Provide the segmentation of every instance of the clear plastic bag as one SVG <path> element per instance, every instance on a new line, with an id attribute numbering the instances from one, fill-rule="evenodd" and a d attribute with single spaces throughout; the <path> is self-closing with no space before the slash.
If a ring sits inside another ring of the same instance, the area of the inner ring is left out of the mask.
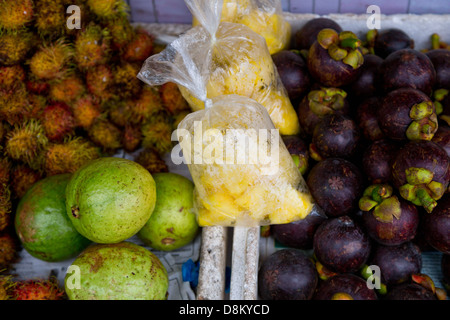
<path id="1" fill-rule="evenodd" d="M 285 49 L 289 46 L 292 31 L 290 24 L 284 19 L 280 0 L 223 0 L 221 16 L 221 21 L 226 22 L 239 23 L 247 26 L 259 35 L 263 36 L 266 41 L 270 54 L 274 54 Z M 192 25 L 196 26 L 200 24 L 198 20 L 194 16 Z"/>
<path id="2" fill-rule="evenodd" d="M 198 19 L 200 25 L 191 29 L 177 39 L 158 55 L 150 57 L 144 64 L 144 70 L 151 68 L 154 62 L 169 61 L 173 60 L 174 68 L 166 63 L 164 74 L 160 72 L 161 77 L 165 77 L 169 81 L 178 83 L 181 92 L 193 111 L 204 109 L 204 99 L 229 94 L 236 94 L 252 98 L 264 106 L 267 110 L 275 126 L 282 135 L 291 135 L 300 133 L 299 121 L 295 110 L 291 103 L 263 38 L 245 25 L 225 22 L 220 22 L 221 1 L 186 0 L 187 5 Z M 179 74 L 178 69 L 190 72 L 190 70 L 184 70 L 186 62 L 191 63 L 191 67 L 199 70 L 200 77 L 195 84 L 190 84 Z M 196 86 L 201 86 L 206 89 L 206 97 L 198 99 L 199 90 Z M 179 53 L 175 57 L 170 56 L 175 52 Z"/>
<path id="3" fill-rule="evenodd" d="M 195 208 L 200 226 L 220 225 L 225 226 L 255 226 L 287 223 L 301 219 L 310 214 L 323 214 L 312 198 L 304 180 L 280 136 L 281 130 L 273 119 L 273 111 L 251 97 L 226 91 L 217 91 L 211 97 L 211 90 L 217 90 L 225 79 L 224 75 L 232 74 L 237 77 L 236 71 L 230 72 L 233 67 L 230 63 L 224 63 L 233 56 L 245 55 L 241 62 L 247 65 L 257 63 L 261 67 L 261 61 L 255 62 L 254 58 L 262 59 L 261 52 L 246 51 L 247 37 L 265 41 L 244 25 L 222 22 L 217 27 L 217 33 L 200 26 L 192 28 L 169 45 L 162 52 L 147 59 L 137 77 L 151 86 L 161 85 L 167 82 L 177 83 L 182 91 L 198 105 L 197 110 L 186 116 L 178 125 L 177 136 L 182 153 L 195 185 Z M 211 15 L 221 10 L 212 3 L 202 7 L 203 13 L 199 20 L 204 21 L 211 19 Z M 244 87 L 252 83 L 251 76 L 247 70 L 240 75 L 239 85 Z M 226 32 L 239 33 L 243 48 L 229 39 Z M 271 70 L 271 80 L 277 74 Z M 274 63 L 270 60 L 263 60 L 266 64 Z M 214 73 L 222 75 L 214 79 Z M 268 59 L 271 59 L 264 45 Z M 198 1 L 185 1 L 195 3 Z M 173 154 L 177 152 L 175 147 Z"/>
<path id="4" fill-rule="evenodd" d="M 304 180 L 269 117 L 265 108 L 255 101 L 246 97 L 235 95 L 214 97 L 206 109 L 191 113 L 180 122 L 177 132 L 181 147 L 195 185 L 194 202 L 199 224 L 203 226 L 221 225 L 226 226 L 255 226 L 287 223 L 305 218 L 310 213 L 320 214 L 320 209 L 316 206 Z"/>

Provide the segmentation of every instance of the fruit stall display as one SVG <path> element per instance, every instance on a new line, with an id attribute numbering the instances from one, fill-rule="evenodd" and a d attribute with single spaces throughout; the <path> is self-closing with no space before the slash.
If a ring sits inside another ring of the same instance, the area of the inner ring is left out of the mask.
<path id="1" fill-rule="evenodd" d="M 163 51 L 167 44 L 156 41 L 158 30 L 129 23 L 127 6 L 122 1 L 66 0 L 0 1 L 0 299 L 22 300 L 99 299 L 169 299 L 167 271 L 155 253 L 172 251 L 192 243 L 202 230 L 194 214 L 193 181 L 173 171 L 167 155 L 174 145 L 170 136 L 184 117 L 196 110 L 194 97 L 173 82 L 151 87 L 136 77 L 146 59 Z M 269 53 L 288 96 L 283 106 L 293 105 L 295 112 L 287 118 L 278 118 L 280 128 L 298 122 L 301 131 L 282 135 L 283 142 L 324 216 L 310 215 L 294 222 L 261 226 L 261 240 L 273 238 L 280 248 L 260 261 L 258 272 L 258 298 L 275 300 L 307 299 L 326 300 L 396 300 L 405 299 L 432 300 L 445 299 L 450 281 L 450 48 L 438 34 L 427 34 L 426 47 L 418 49 L 416 40 L 398 27 L 363 32 L 347 29 L 336 19 L 310 17 L 298 25 L 292 24 L 291 43 Z M 16 279 L 14 268 L 23 250 L 44 263 L 71 261 L 82 272 L 83 290 L 77 290 L 69 274 L 63 285 L 52 278 Z M 66 8 L 74 3 L 82 9 L 82 29 L 68 29 Z M 439 253 L 438 279 L 423 272 L 426 253 Z M 370 266 L 379 266 L 381 273 L 379 289 L 368 288 L 366 280 L 372 273 Z M 127 241 L 136 235 L 143 245 Z M 125 151 L 128 159 L 116 156 Z"/>

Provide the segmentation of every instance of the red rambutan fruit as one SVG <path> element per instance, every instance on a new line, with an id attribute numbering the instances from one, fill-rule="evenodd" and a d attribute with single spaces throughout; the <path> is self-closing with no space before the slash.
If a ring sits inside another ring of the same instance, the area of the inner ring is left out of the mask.
<path id="1" fill-rule="evenodd" d="M 153 50 L 154 36 L 150 35 L 147 31 L 142 28 L 137 28 L 134 38 L 125 46 L 122 54 L 122 58 L 127 61 L 132 62 L 136 62 L 141 63 L 153 54 Z"/>
<path id="2" fill-rule="evenodd" d="M 52 39 L 53 38 L 57 38 L 65 35 L 66 31 L 67 18 L 66 13 L 66 8 L 63 0 L 40 0 L 36 1 L 35 16 L 35 22 L 34 24 L 40 36 Z"/>
<path id="3" fill-rule="evenodd" d="M 115 66 L 113 70 L 114 82 L 114 91 L 118 97 L 125 99 L 132 98 L 137 98 L 144 84 L 136 77 L 140 70 L 140 66 L 138 64 L 134 64 L 122 61 L 120 64 Z"/>
<path id="4" fill-rule="evenodd" d="M 57 101 L 68 103 L 80 97 L 85 91 L 85 85 L 83 81 L 77 74 L 72 74 L 64 78 L 56 80 L 52 82 L 49 95 L 52 100 Z"/>
<path id="5" fill-rule="evenodd" d="M 149 120 L 156 114 L 164 110 L 160 96 L 158 90 L 152 87 L 148 86 L 144 86 L 138 98 L 133 100 L 129 101 L 130 113 L 130 121 L 134 123 L 142 123 Z"/>
<path id="6" fill-rule="evenodd" d="M 8 184 L 0 184 L 0 231 L 4 231 L 11 223 L 11 215 L 12 205 L 11 192 L 10 188 Z M 0 255 L 0 269 L 5 268 L 5 263 L 11 259 L 5 256 L 5 262 L 2 263 L 2 259 Z M 0 254 L 2 253 L 2 239 L 0 235 Z"/>
<path id="7" fill-rule="evenodd" d="M 11 125 L 20 124 L 24 119 L 30 108 L 28 96 L 28 92 L 26 90 L 24 85 L 18 87 L 14 90 L 5 92 L 5 91 L 0 90 L 0 117 L 7 121 Z"/>
<path id="8" fill-rule="evenodd" d="M 9 66 L 21 63 L 26 59 L 28 54 L 34 46 L 35 40 L 34 34 L 24 29 L 20 29 L 12 32 L 8 32 L 0 30 L 0 65 L 4 65 Z"/>
<path id="9" fill-rule="evenodd" d="M 88 129 L 92 124 L 96 118 L 98 118 L 101 114 L 101 109 L 99 104 L 95 98 L 90 95 L 84 95 L 75 101 L 71 106 L 75 121 L 75 125 L 84 129 Z"/>
<path id="10" fill-rule="evenodd" d="M 143 148 L 153 148 L 161 155 L 171 151 L 173 144 L 172 139 L 171 141 L 172 127 L 170 121 L 162 121 L 159 119 L 154 119 L 156 120 L 149 121 L 142 124 L 141 129 L 143 138 L 142 143 Z"/>
<path id="11" fill-rule="evenodd" d="M 97 65 L 107 63 L 110 57 L 110 38 L 108 30 L 103 28 L 99 25 L 91 22 L 87 27 L 78 33 L 74 43 L 75 49 L 75 58 L 78 68 L 84 71 Z"/>
<path id="12" fill-rule="evenodd" d="M 42 44 L 29 61 L 30 72 L 31 71 L 33 75 L 39 79 L 50 79 L 63 78 L 69 71 L 68 65 L 72 58 L 73 51 L 70 45 L 62 37 L 60 39 L 49 44 Z"/>
<path id="13" fill-rule="evenodd" d="M 9 0 L 0 0 L 0 28 L 11 29 L 17 29 L 23 27 L 28 24 L 33 20 L 34 8 L 34 4 L 32 0 L 17 0 L 13 1 Z"/>
<path id="14" fill-rule="evenodd" d="M 25 194 L 28 189 L 34 184 L 43 178 L 43 174 L 39 171 L 31 169 L 28 165 L 19 163 L 14 166 L 12 170 L 11 186 L 12 190 L 12 194 L 13 198 L 17 199 L 21 199 Z"/>
<path id="15" fill-rule="evenodd" d="M 93 67 L 86 70 L 86 85 L 89 92 L 90 93 L 98 97 L 103 100 L 110 98 L 111 92 L 109 91 L 113 84 L 113 75 L 111 70 L 109 66 L 101 64 L 103 65 L 98 65 Z"/>
<path id="16" fill-rule="evenodd" d="M 123 149 L 128 152 L 132 152 L 138 149 L 142 141 L 142 137 L 141 128 L 132 124 L 127 124 L 123 129 L 123 137 L 122 139 Z"/>
<path id="17" fill-rule="evenodd" d="M 175 115 L 182 111 L 191 110 L 187 102 L 182 95 L 179 89 L 178 85 L 172 82 L 167 82 L 159 87 L 159 90 L 164 107 L 171 113 L 169 114 Z"/>
<path id="18" fill-rule="evenodd" d="M 75 121 L 74 116 L 69 106 L 62 102 L 52 102 L 44 109 L 40 118 L 41 123 L 45 131 L 45 133 L 49 141 L 62 141 L 66 137 L 74 134 L 75 125 Z"/>
<path id="19" fill-rule="evenodd" d="M 138 163 L 145 168 L 152 174 L 162 172 L 169 172 L 168 167 L 164 160 L 162 159 L 160 155 L 155 149 L 151 148 L 145 148 L 136 155 L 134 161 Z"/>
<path id="20" fill-rule="evenodd" d="M 48 138 L 46 137 L 44 129 L 39 121 L 35 119 L 30 119 L 18 125 L 16 125 L 6 134 L 5 148 L 6 154 L 12 159 L 27 163 L 31 168 L 36 169 L 40 168 L 42 157 L 42 152 L 48 144 Z"/>
<path id="21" fill-rule="evenodd" d="M 100 146 L 105 153 L 109 153 L 113 152 L 122 147 L 122 134 L 121 130 L 105 117 L 99 116 L 87 130 L 89 138 L 98 146 Z"/>
<path id="22" fill-rule="evenodd" d="M 16 262 L 18 257 L 17 251 L 19 247 L 17 239 L 13 233 L 10 229 L 3 231 L 0 235 L 0 270 L 4 271 L 5 269 L 8 270 L 12 264 Z"/>
<path id="23" fill-rule="evenodd" d="M 100 1 L 96 0 L 87 0 L 87 4 L 92 12 L 98 19 L 103 20 L 107 20 L 114 19 L 120 17 L 127 17 L 129 13 L 129 8 L 127 4 L 124 0 L 104 0 Z"/>
<path id="24" fill-rule="evenodd" d="M 59 287 L 56 279 L 50 279 L 46 280 L 42 279 L 31 279 L 27 280 L 16 281 L 11 291 L 11 295 L 13 300 L 65 300 L 65 293 L 63 289 Z"/>
<path id="25" fill-rule="evenodd" d="M 26 74 L 22 66 L 23 65 L 18 64 L 20 65 L 6 66 L 0 67 L 0 89 L 7 91 L 11 90 L 15 88 L 24 82 L 26 77 Z"/>
<path id="26" fill-rule="evenodd" d="M 0 159 L 0 185 L 5 184 L 9 184 L 10 178 L 10 171 L 12 167 L 11 161 L 10 161 L 8 157 L 3 157 L 1 158 Z"/>
<path id="27" fill-rule="evenodd" d="M 92 160 L 99 158 L 101 155 L 100 148 L 95 145 L 90 141 L 81 137 L 77 137 L 68 139 L 62 143 L 50 144 L 47 149 L 44 162 L 44 170 L 48 177 L 49 176 L 66 173 L 73 173 L 85 164 Z"/>

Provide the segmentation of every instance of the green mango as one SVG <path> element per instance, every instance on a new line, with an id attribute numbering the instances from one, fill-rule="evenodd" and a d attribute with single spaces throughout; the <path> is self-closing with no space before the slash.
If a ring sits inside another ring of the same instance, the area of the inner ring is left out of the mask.
<path id="1" fill-rule="evenodd" d="M 153 174 L 156 185 L 156 191 L 157 195 L 155 208 L 150 218 L 138 233 L 138 237 L 148 246 L 157 250 L 166 251 L 171 251 L 184 246 L 194 240 L 199 230 L 199 226 L 193 208 L 193 198 L 194 184 L 188 179 L 178 174 L 168 172 Z"/>
<path id="2" fill-rule="evenodd" d="M 67 213 L 74 226 L 83 236 L 97 243 L 116 243 L 126 240 L 137 233 L 149 219 L 154 209 L 156 201 L 156 191 L 155 182 L 150 172 L 134 161 L 115 157 L 105 157 L 91 161 L 73 174 L 66 188 L 66 203 Z"/>
<path id="3" fill-rule="evenodd" d="M 65 291 L 69 300 L 166 300 L 168 296 L 168 289 L 169 283 L 167 270 L 156 255 L 142 246 L 125 241 L 120 243 L 110 244 L 93 244 L 82 252 L 69 267 L 64 280 Z"/>
<path id="4" fill-rule="evenodd" d="M 51 262 L 62 261 L 76 256 L 92 242 L 82 236 L 74 227 L 71 222 L 66 213 L 66 208 L 65 189 L 71 176 L 70 174 L 61 174 L 44 178 L 33 185 L 20 200 L 17 207 L 14 223 L 16 232 L 22 245 L 26 251 L 35 257 L 42 260 Z"/>

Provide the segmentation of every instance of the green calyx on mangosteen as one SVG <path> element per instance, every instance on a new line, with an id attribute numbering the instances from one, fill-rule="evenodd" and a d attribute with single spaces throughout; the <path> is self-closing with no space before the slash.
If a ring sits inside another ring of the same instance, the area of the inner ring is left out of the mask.
<path id="1" fill-rule="evenodd" d="M 401 215 L 400 203 L 397 197 L 393 194 L 393 190 L 392 186 L 385 184 L 375 184 L 377 185 L 372 185 L 366 188 L 363 193 L 363 197 L 359 201 L 359 208 L 363 211 L 369 211 L 373 209 L 373 214 L 378 221 L 385 222 L 392 222 L 394 218 L 399 219 Z"/>
<path id="2" fill-rule="evenodd" d="M 417 209 L 414 205 L 403 199 L 397 197 L 394 193 L 394 188 L 387 184 L 375 184 L 366 188 L 362 197 L 359 202 L 359 207 L 362 212 L 362 223 L 369 236 L 377 242 L 384 245 L 398 245 L 413 240 L 416 235 L 419 223 L 419 215 Z"/>
<path id="3" fill-rule="evenodd" d="M 354 33 L 347 31 L 343 31 L 339 33 L 332 29 L 326 28 L 320 31 L 317 36 L 317 41 L 310 47 L 307 62 L 309 72 L 313 78 L 324 86 L 333 87 L 339 87 L 347 85 L 356 80 L 360 72 L 360 68 L 364 62 L 364 58 L 361 49 L 361 42 Z"/>
<path id="4" fill-rule="evenodd" d="M 392 170 L 392 176 L 394 185 L 398 188 L 400 195 L 407 200 L 418 206 L 423 206 L 428 213 L 432 212 L 438 201 L 444 194 L 449 184 L 450 178 L 450 160 L 445 150 L 437 144 L 431 141 L 411 141 L 398 151 L 393 161 Z"/>
<path id="5" fill-rule="evenodd" d="M 431 100 L 426 94 L 419 90 L 411 88 L 400 88 L 390 92 L 384 96 L 379 107 L 377 114 L 380 127 L 384 134 L 391 139 L 400 141 L 407 140 L 431 140 L 438 128 L 438 121 L 434 106 Z"/>
<path id="6" fill-rule="evenodd" d="M 358 49 L 362 44 L 361 40 L 354 33 L 350 31 L 343 31 L 339 33 L 332 29 L 327 28 L 323 29 L 318 33 L 317 40 L 321 47 L 327 50 L 331 58 L 336 61 L 342 61 L 346 64 L 356 69 L 362 65 L 364 60 L 362 53 Z"/>

